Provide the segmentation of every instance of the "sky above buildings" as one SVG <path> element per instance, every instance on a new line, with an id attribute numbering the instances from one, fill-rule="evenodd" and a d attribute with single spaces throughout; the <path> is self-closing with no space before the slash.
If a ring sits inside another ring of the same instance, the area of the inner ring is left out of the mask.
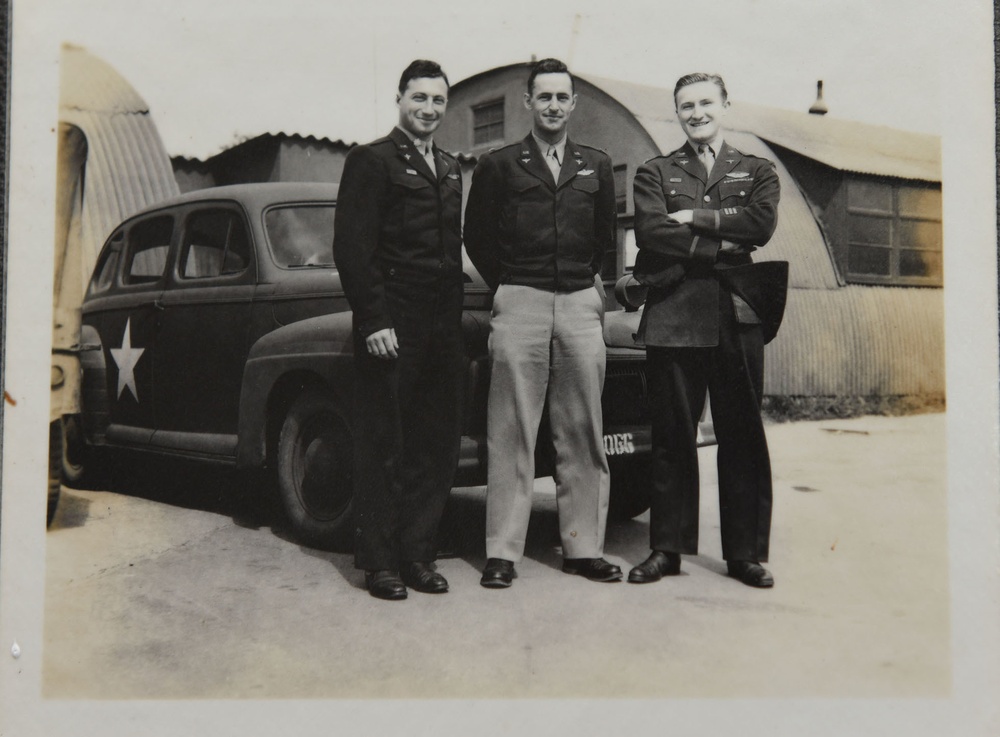
<path id="1" fill-rule="evenodd" d="M 668 87 L 682 74 L 697 70 L 722 73 L 733 99 L 805 112 L 815 99 L 816 81 L 822 79 L 831 116 L 929 133 L 940 133 L 944 3 L 927 0 L 804 2 L 797 0 L 720 0 L 712 4 L 658 0 L 578 0 L 574 2 L 443 0 L 423 3 L 370 0 L 366 3 L 294 0 L 241 0 L 152 2 L 148 0 L 51 0 L 27 32 L 15 25 L 15 39 L 52 46 L 54 59 L 62 41 L 80 45 L 110 64 L 132 84 L 149 105 L 169 154 L 205 158 L 248 136 L 280 131 L 361 142 L 385 133 L 396 122 L 395 88 L 401 69 L 415 57 L 439 60 L 453 82 L 492 67 L 548 56 L 561 57 L 579 72 Z"/>

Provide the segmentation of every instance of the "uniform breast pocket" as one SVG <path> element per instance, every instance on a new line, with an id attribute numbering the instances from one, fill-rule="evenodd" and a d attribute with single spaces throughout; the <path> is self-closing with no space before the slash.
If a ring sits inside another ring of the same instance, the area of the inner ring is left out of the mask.
<path id="1" fill-rule="evenodd" d="M 719 183 L 719 196 L 724 204 L 733 206 L 738 205 L 743 205 L 746 201 L 750 192 L 752 182 L 744 180 L 724 180 Z"/>
<path id="2" fill-rule="evenodd" d="M 434 214 L 430 205 L 436 206 L 436 196 L 432 196 L 431 183 L 417 173 L 394 177 L 392 181 L 393 189 L 398 199 L 402 201 L 404 227 L 410 227 L 419 226 L 423 217 L 429 213 Z"/>
<path id="3" fill-rule="evenodd" d="M 571 185 L 574 190 L 592 195 L 597 193 L 600 188 L 600 183 L 597 179 L 579 178 L 574 179 Z"/>
<path id="4" fill-rule="evenodd" d="M 664 187 L 664 195 L 668 205 L 668 210 L 671 212 L 684 209 L 693 209 L 693 204 L 698 194 L 698 185 L 693 181 L 689 181 L 685 180 L 680 182 L 667 182 Z"/>
<path id="5" fill-rule="evenodd" d="M 538 207 L 541 203 L 542 184 L 538 179 L 531 177 L 513 177 L 508 180 L 509 193 L 508 210 L 509 220 L 512 224 L 517 241 L 522 244 L 535 236 Z"/>

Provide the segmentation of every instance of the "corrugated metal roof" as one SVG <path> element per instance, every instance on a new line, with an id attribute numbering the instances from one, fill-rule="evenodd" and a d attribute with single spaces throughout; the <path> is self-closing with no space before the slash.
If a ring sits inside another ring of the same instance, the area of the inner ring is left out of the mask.
<path id="1" fill-rule="evenodd" d="M 99 250 L 110 233 L 122 220 L 143 208 L 180 192 L 170 162 L 154 123 L 144 102 L 125 80 L 106 64 L 77 47 L 64 47 L 61 62 L 62 80 L 60 122 L 78 127 L 86 138 L 87 146 L 82 223 L 82 264 L 92 266 Z M 89 277 L 89 267 L 82 270 Z"/>
<path id="2" fill-rule="evenodd" d="M 836 290 L 812 290 L 790 289 L 783 323 L 777 338 L 767 347 L 765 365 L 765 394 L 775 396 L 852 396 L 945 395 L 943 291 L 939 289 L 861 286 L 853 285 Z"/>
<path id="3" fill-rule="evenodd" d="M 858 122 L 773 108 L 734 100 L 726 120 L 726 130 L 750 132 L 765 140 L 840 170 L 876 175 L 935 182 L 941 182 L 940 137 Z M 683 144 L 684 137 L 677 124 L 672 89 L 636 84 L 587 74 L 578 76 L 601 89 L 619 101 L 636 116 L 665 153 Z"/>
<path id="4" fill-rule="evenodd" d="M 64 43 L 61 52 L 60 77 L 60 108 L 85 110 L 93 112 L 120 113 L 148 113 L 148 105 L 127 81 L 107 63 L 88 53 L 85 49 Z"/>

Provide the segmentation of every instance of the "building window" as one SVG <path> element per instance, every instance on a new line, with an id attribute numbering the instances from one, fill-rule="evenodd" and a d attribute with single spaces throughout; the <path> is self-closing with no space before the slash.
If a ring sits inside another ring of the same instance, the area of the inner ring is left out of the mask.
<path id="1" fill-rule="evenodd" d="M 628 208 L 627 185 L 627 164 L 614 166 L 613 170 L 617 213 L 621 215 L 626 213 Z"/>
<path id="2" fill-rule="evenodd" d="M 849 178 L 847 184 L 846 276 L 848 281 L 859 283 L 942 286 L 942 216 L 941 191 L 939 187 L 890 180 Z"/>
<path id="3" fill-rule="evenodd" d="M 473 118 L 473 144 L 477 146 L 504 140 L 504 99 L 499 99 L 472 108 Z"/>

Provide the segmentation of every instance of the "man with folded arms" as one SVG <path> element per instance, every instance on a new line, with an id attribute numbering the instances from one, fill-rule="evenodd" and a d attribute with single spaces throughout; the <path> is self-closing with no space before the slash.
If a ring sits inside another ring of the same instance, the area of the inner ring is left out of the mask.
<path id="1" fill-rule="evenodd" d="M 721 76 L 700 73 L 683 76 L 675 86 L 674 97 L 678 120 L 688 140 L 680 149 L 648 161 L 637 172 L 634 183 L 636 241 L 639 249 L 633 276 L 650 287 L 637 339 L 646 344 L 653 449 L 650 535 L 652 554 L 629 572 L 629 582 L 646 583 L 680 572 L 681 554 L 697 554 L 699 493 L 696 429 L 708 391 L 717 441 L 722 548 L 729 575 L 752 587 L 773 587 L 773 576 L 759 564 L 768 559 L 772 495 L 769 455 L 760 412 L 763 387 L 763 335 L 760 318 L 752 307 L 731 289 L 724 270 L 751 264 L 751 252 L 768 242 L 776 226 L 780 183 L 771 161 L 739 152 L 724 141 L 722 126 L 730 102 Z"/>
<path id="2" fill-rule="evenodd" d="M 465 241 L 468 255 L 490 287 L 495 289 L 490 338 L 492 376 L 488 406 L 487 562 L 480 583 L 487 588 L 509 588 L 524 550 L 534 483 L 534 453 L 542 411 L 547 406 L 556 456 L 556 493 L 565 572 L 604 582 L 622 580 L 621 569 L 602 558 L 609 493 L 609 473 L 603 445 L 601 400 L 606 360 L 602 329 L 604 297 L 599 271 L 605 253 L 615 249 L 616 207 L 612 164 L 607 154 L 567 138 L 567 125 L 577 103 L 573 78 L 563 62 L 547 58 L 535 64 L 529 76 L 524 101 L 533 118 L 533 129 L 523 140 L 485 155 L 475 169 L 466 210 Z"/>

